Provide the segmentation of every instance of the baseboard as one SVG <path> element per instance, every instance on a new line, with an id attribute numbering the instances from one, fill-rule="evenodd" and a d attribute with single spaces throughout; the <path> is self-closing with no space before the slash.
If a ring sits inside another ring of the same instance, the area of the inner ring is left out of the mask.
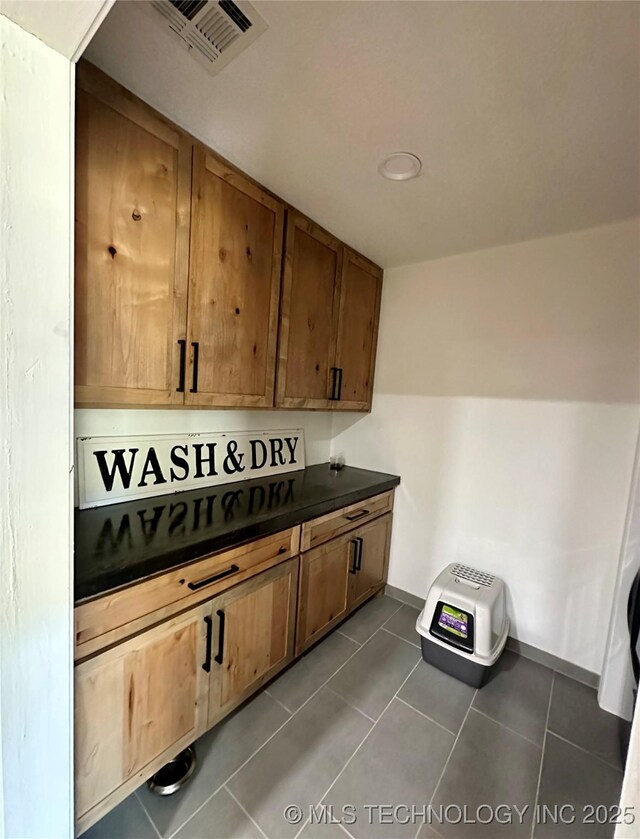
<path id="1" fill-rule="evenodd" d="M 549 668 L 597 690 L 599 683 L 599 675 L 545 651 L 520 641 L 510 636 L 507 640 L 506 648 L 526 658 Z M 385 594 L 394 599 L 420 610 L 424 607 L 424 599 L 396 587 L 387 584 L 385 588 Z"/>
<path id="2" fill-rule="evenodd" d="M 424 607 L 424 599 L 396 587 L 387 584 L 384 591 L 385 595 L 386 595 L 407 605 L 411 606 L 420 610 Z"/>
<path id="3" fill-rule="evenodd" d="M 599 683 L 599 678 L 597 674 L 540 649 L 509 636 L 506 645 L 508 649 L 528 659 L 541 664 L 562 674 L 597 690 Z"/>

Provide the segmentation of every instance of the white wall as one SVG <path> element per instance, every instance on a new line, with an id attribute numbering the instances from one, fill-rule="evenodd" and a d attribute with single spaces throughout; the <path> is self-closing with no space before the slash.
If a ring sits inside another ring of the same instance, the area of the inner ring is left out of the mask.
<path id="1" fill-rule="evenodd" d="M 0 837 L 67 837 L 72 835 L 72 737 L 71 426 L 70 315 L 72 219 L 71 189 L 73 68 L 69 61 L 0 15 L 0 149 L 0 298 L 0 389 L 0 577 Z"/>
<path id="2" fill-rule="evenodd" d="M 332 452 L 343 453 L 350 464 L 398 473 L 403 479 L 397 493 L 389 583 L 423 597 L 440 568 L 457 559 L 492 570 L 506 579 L 513 636 L 596 673 L 601 670 L 630 484 L 640 412 L 640 228 L 637 220 L 389 270 L 385 276 L 373 411 L 370 416 L 347 415 L 334 417 Z"/>
<path id="3" fill-rule="evenodd" d="M 221 411 L 197 410 L 125 410 L 103 409 L 75 409 L 75 436 L 120 436 L 150 434 L 285 429 L 303 428 L 305 435 L 305 453 L 307 465 L 325 462 L 329 460 L 332 425 L 330 412 L 269 411 L 265 410 L 252 411 L 230 410 Z"/>

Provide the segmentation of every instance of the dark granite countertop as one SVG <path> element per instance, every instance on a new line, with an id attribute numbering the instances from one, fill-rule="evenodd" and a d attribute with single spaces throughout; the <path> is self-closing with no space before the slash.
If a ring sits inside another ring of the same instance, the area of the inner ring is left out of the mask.
<path id="1" fill-rule="evenodd" d="M 271 534 L 396 487 L 401 482 L 398 476 L 350 467 L 337 472 L 330 470 L 328 463 L 285 474 L 128 502 L 75 512 L 75 601 L 79 602 L 131 584 L 226 548 L 234 547 L 265 535 Z"/>

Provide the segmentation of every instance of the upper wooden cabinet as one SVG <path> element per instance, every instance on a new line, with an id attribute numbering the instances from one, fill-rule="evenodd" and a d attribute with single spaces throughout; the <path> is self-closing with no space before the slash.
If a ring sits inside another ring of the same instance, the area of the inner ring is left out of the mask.
<path id="1" fill-rule="evenodd" d="M 345 247 L 342 262 L 339 302 L 339 311 L 335 363 L 338 373 L 337 407 L 353 411 L 369 410 L 371 406 L 382 284 L 382 270 L 354 252 Z"/>
<path id="2" fill-rule="evenodd" d="M 332 370 L 337 326 L 338 304 L 336 285 L 341 257 L 341 246 L 339 241 L 310 221 L 294 211 L 288 211 L 287 230 L 280 319 L 280 338 L 276 403 L 278 407 L 331 409 Z"/>
<path id="3" fill-rule="evenodd" d="M 76 404 L 123 405 L 182 405 L 183 395 L 175 390 L 179 381 L 180 359 L 179 340 L 185 338 L 190 214 L 191 143 L 175 128 L 88 65 L 80 63 L 77 74 L 75 253 L 75 390 Z"/>
<path id="4" fill-rule="evenodd" d="M 80 61 L 77 71 L 75 293 L 75 392 L 77 405 L 114 407 L 169 406 L 370 410 L 382 271 L 292 208 L 288 210 L 285 260 L 283 264 L 284 203 L 214 154 L 91 65 Z"/>
<path id="5" fill-rule="evenodd" d="M 371 405 L 381 292 L 382 270 L 345 246 L 325 231 L 295 211 L 288 212 L 280 323 L 280 341 L 276 403 L 277 407 L 356 410 L 367 411 Z"/>
<path id="6" fill-rule="evenodd" d="M 188 310 L 189 370 L 185 401 L 186 405 L 265 407 L 273 407 L 282 244 L 284 217 L 284 206 L 263 190 L 222 163 L 203 148 L 194 148 L 191 243 Z"/>

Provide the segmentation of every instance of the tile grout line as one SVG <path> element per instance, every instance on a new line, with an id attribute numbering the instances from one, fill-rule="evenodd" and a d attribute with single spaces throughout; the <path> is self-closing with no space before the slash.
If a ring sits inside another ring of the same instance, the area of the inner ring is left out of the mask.
<path id="1" fill-rule="evenodd" d="M 374 630 L 364 643 L 360 643 L 350 638 L 348 639 L 359 645 L 351 654 L 295 711 L 291 712 L 271 694 L 265 688 L 264 690 L 270 697 L 274 701 L 281 705 L 290 715 L 260 746 L 251 753 L 244 762 L 215 789 L 211 793 L 194 812 L 189 815 L 166 839 L 173 839 L 179 831 L 224 787 L 230 782 L 233 777 L 243 769 L 245 765 L 281 731 L 307 703 L 311 701 L 313 698 L 350 660 L 354 656 L 367 644 L 380 629 L 382 625 Z M 401 603 L 393 614 L 395 614 L 402 607 Z M 151 820 L 154 829 L 158 833 L 155 823 Z M 159 833 L 159 839 L 163 839 Z M 340 700 L 345 701 L 341 696 Z M 150 819 L 152 818 L 147 814 Z"/>
<path id="2" fill-rule="evenodd" d="M 606 760 L 597 754 L 562 736 L 550 729 L 545 733 L 547 733 L 584 753 L 585 754 L 597 760 L 604 765 L 624 775 L 624 770 Z"/>
<path id="3" fill-rule="evenodd" d="M 390 630 L 384 625 L 380 628 L 389 634 L 397 638 L 406 642 L 420 650 L 420 645 L 408 640 L 408 639 Z"/>
<path id="4" fill-rule="evenodd" d="M 403 703 L 406 706 L 420 715 L 446 732 L 450 734 L 455 737 L 456 733 L 430 717 L 419 709 L 416 708 L 409 703 L 400 696 L 396 696 L 399 702 Z"/>
<path id="5" fill-rule="evenodd" d="M 138 794 L 137 789 L 133 792 L 137 802 L 138 802 L 150 823 L 158 838 L 158 839 L 162 839 L 162 835 L 155 824 L 144 803 Z"/>
<path id="6" fill-rule="evenodd" d="M 334 630 L 334 631 L 339 634 L 343 637 L 358 645 L 360 648 L 363 644 L 362 643 L 357 641 L 353 638 L 345 633 L 345 632 L 338 628 Z M 328 637 L 330 636 L 325 636 Z"/>
<path id="7" fill-rule="evenodd" d="M 225 783 L 223 788 L 227 793 L 235 802 L 242 811 L 258 830 L 260 834 L 265 838 L 263 839 L 268 839 L 267 835 L 262 829 L 259 824 L 255 821 L 251 815 L 242 804 L 234 794 L 228 788 Z"/>
<path id="8" fill-rule="evenodd" d="M 362 715 L 371 722 L 375 724 L 376 720 L 364 712 L 364 711 L 353 704 L 346 699 L 340 694 L 329 686 L 327 684 L 326 689 L 343 701 L 347 705 Z"/>
<path id="9" fill-rule="evenodd" d="M 274 695 L 270 693 L 268 689 L 265 689 L 262 691 L 272 699 L 291 716 L 296 712 L 290 709 L 283 703 Z"/>
<path id="10" fill-rule="evenodd" d="M 489 720 L 505 729 L 507 731 L 522 739 L 526 742 L 534 746 L 538 749 L 542 748 L 541 744 L 534 741 L 520 732 L 510 727 L 483 711 L 473 706 L 472 710 Z"/>
<path id="11" fill-rule="evenodd" d="M 377 718 L 365 736 L 353 752 L 347 761 L 331 783 L 328 788 L 319 800 L 319 804 L 321 804 L 359 751 L 360 749 L 370 736 L 396 697 L 399 692 L 421 662 L 421 657 L 412 668 L 382 711 Z M 298 838 L 309 821 L 307 818 L 294 838 Z M 342 824 L 344 828 L 350 837 L 351 835 Z"/>
<path id="12" fill-rule="evenodd" d="M 456 746 L 468 717 L 475 699 L 479 690 L 476 688 L 468 706 L 467 710 L 451 748 L 435 787 L 429 802 L 428 807 L 431 807 L 438 791 L 454 750 Z M 414 838 L 417 839 L 424 823 L 419 825 Z"/>
<path id="13" fill-rule="evenodd" d="M 233 777 L 241 771 L 247 763 L 277 735 L 295 716 L 307 703 L 311 701 L 314 697 L 372 638 L 382 627 L 378 627 L 367 639 L 364 643 L 358 645 L 358 647 L 307 699 L 304 703 L 285 720 L 253 753 L 230 775 L 207 798 L 167 839 L 173 839 L 179 830 L 181 830 L 217 793 L 231 781 Z M 346 701 L 341 697 L 341 701 Z"/>
<path id="14" fill-rule="evenodd" d="M 536 825 L 536 809 L 538 805 L 542 774 L 545 754 L 548 730 L 548 725 L 552 701 L 555 678 L 555 670 L 552 675 L 545 725 L 540 763 L 535 796 L 530 837 L 533 839 Z"/>
<path id="15" fill-rule="evenodd" d="M 400 604 L 398 608 L 387 618 L 381 626 L 380 628 L 384 628 L 386 625 L 395 615 L 399 613 L 406 604 L 401 603 L 399 602 L 401 601 L 394 601 L 399 603 L 400 603 Z M 394 634 L 396 633 L 391 633 Z M 405 640 L 407 639 L 402 639 Z"/>
<path id="16" fill-rule="evenodd" d="M 367 643 L 376 632 L 385 627 L 386 623 L 388 623 L 402 608 L 405 604 L 398 602 L 400 601 L 393 601 L 399 603 L 398 607 L 381 625 L 377 627 L 374 631 L 364 642 L 360 642 L 355 639 L 346 633 L 343 628 L 350 621 L 346 621 L 342 624 L 334 631 L 339 632 L 339 633 L 353 642 L 362 646 Z M 374 597 L 369 603 L 373 602 L 375 599 Z"/>

